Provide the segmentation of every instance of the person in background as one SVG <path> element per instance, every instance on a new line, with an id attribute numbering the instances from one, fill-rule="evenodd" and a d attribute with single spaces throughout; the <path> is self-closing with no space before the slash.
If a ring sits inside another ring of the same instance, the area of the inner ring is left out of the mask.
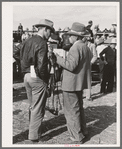
<path id="1" fill-rule="evenodd" d="M 116 43 L 116 38 L 112 38 L 110 45 L 103 50 L 99 55 L 102 61 L 104 61 L 105 64 L 103 72 L 103 77 L 102 79 L 100 92 L 103 93 L 109 93 L 113 92 L 114 78 L 114 76 L 116 68 L 116 48 L 115 50 L 116 45 L 117 41 Z M 102 56 L 105 54 L 105 57 Z"/>
<path id="2" fill-rule="evenodd" d="M 94 42 L 97 47 L 97 42 L 99 42 L 99 41 L 101 37 L 102 36 L 98 33 L 96 33 L 94 41 Z"/>
<path id="3" fill-rule="evenodd" d="M 96 50 L 98 55 L 99 66 L 99 70 L 100 76 L 99 75 L 100 79 L 100 82 L 102 82 L 103 71 L 105 63 L 104 65 L 104 61 L 102 61 L 99 55 L 108 45 L 105 45 L 104 43 L 104 39 L 102 38 L 100 38 L 99 41 L 98 40 L 96 44 L 97 44 Z M 103 54 L 103 56 L 104 56 L 104 55 Z"/>
<path id="4" fill-rule="evenodd" d="M 104 33 L 102 33 L 104 34 L 100 37 L 104 39 L 104 41 L 108 39 L 108 34 Z"/>
<path id="5" fill-rule="evenodd" d="M 21 23 L 20 23 L 18 27 L 18 31 L 20 34 L 21 36 L 23 32 L 23 27 Z"/>
<path id="6" fill-rule="evenodd" d="M 88 26 L 87 24 L 86 28 L 90 34 L 92 44 L 93 43 L 94 43 L 93 33 L 91 29 L 92 25 L 93 25 L 93 21 L 91 20 L 89 21 L 88 22 Z"/>
<path id="7" fill-rule="evenodd" d="M 69 30 L 70 31 L 69 27 L 65 27 L 63 31 L 64 33 L 62 36 L 61 46 L 63 50 L 64 48 L 65 51 L 69 51 L 69 50 L 72 45 L 69 40 L 69 38 L 70 36 L 66 34 Z"/>
<path id="8" fill-rule="evenodd" d="M 97 51 L 96 51 L 96 47 L 95 44 L 92 43 L 92 40 L 91 37 L 89 37 L 87 38 L 87 45 L 89 48 L 90 50 L 91 67 L 90 70 L 91 70 L 92 67 L 92 64 L 94 64 L 96 61 L 97 60 Z M 87 100 L 92 101 L 92 97 L 91 97 L 91 79 L 92 77 L 91 78 L 92 74 L 90 75 L 89 81 L 88 81 L 88 89 L 86 89 L 86 98 Z M 90 71 L 91 72 L 91 71 Z"/>
<path id="9" fill-rule="evenodd" d="M 112 33 L 116 34 L 117 26 L 117 24 L 115 22 L 111 24 L 112 26 L 110 29 L 111 33 Z"/>
<path id="10" fill-rule="evenodd" d="M 89 21 L 88 22 L 88 26 L 87 24 L 86 28 L 89 32 L 91 36 L 92 37 L 93 37 L 93 33 L 91 29 L 92 25 L 93 25 L 93 21 L 91 20 Z"/>
<path id="11" fill-rule="evenodd" d="M 100 31 L 99 26 L 100 25 L 95 25 L 93 29 L 93 34 L 95 38 L 97 37 L 95 37 L 98 32 Z"/>
<path id="12" fill-rule="evenodd" d="M 40 127 L 42 123 L 43 118 L 45 113 L 45 108 L 47 97 L 47 89 L 49 77 L 48 64 L 48 50 L 47 41 L 51 35 L 51 32 L 54 32 L 53 23 L 52 21 L 46 19 L 42 19 L 39 23 L 34 26 L 38 29 L 38 33 L 34 36 L 33 36 L 24 42 L 23 43 L 20 52 L 21 65 L 22 71 L 24 75 L 24 84 L 26 89 L 27 95 L 29 101 L 30 107 L 29 105 L 30 114 L 29 133 L 28 137 L 29 141 L 29 142 L 26 143 L 30 143 L 30 141 L 33 143 L 35 143 L 39 141 L 39 137 L 38 132 Z"/>
<path id="13" fill-rule="evenodd" d="M 109 39 L 112 38 L 116 38 L 116 34 L 114 33 L 109 33 Z"/>
<path id="14" fill-rule="evenodd" d="M 82 24 L 78 22 L 74 22 L 72 25 L 71 30 L 66 33 L 70 35 L 69 41 L 73 44 L 72 45 L 68 53 L 67 59 L 66 60 L 57 54 L 56 53 L 57 63 L 64 68 L 63 75 L 62 85 L 64 104 L 64 113 L 66 118 L 68 130 L 70 135 L 70 139 L 75 143 L 80 143 L 81 145 L 84 141 L 84 137 L 85 138 L 87 134 L 88 136 L 88 132 L 86 128 L 86 122 L 84 113 L 82 96 L 82 92 L 85 87 L 87 87 L 87 71 L 91 70 L 90 69 L 90 60 L 87 48 L 88 48 L 82 40 L 84 37 L 88 35 L 88 33 L 86 30 L 85 25 Z"/>
<path id="15" fill-rule="evenodd" d="M 29 33 L 29 32 L 26 31 L 26 32 L 22 34 L 21 38 L 22 42 L 23 42 L 29 38 L 31 37 Z"/>
<path id="16" fill-rule="evenodd" d="M 55 33 L 52 33 L 51 36 L 48 41 L 53 44 L 56 44 L 58 46 L 55 48 L 60 48 L 61 37 L 60 39 L 58 31 L 55 31 Z"/>

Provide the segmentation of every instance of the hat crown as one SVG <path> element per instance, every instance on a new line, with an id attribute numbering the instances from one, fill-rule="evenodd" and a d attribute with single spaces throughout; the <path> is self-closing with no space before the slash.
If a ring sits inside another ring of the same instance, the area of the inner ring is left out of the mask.
<path id="1" fill-rule="evenodd" d="M 37 28 L 41 26 L 44 27 L 42 26 L 50 28 L 53 33 L 55 31 L 53 27 L 53 22 L 47 19 L 41 19 L 39 23 L 40 24 L 33 25 Z"/>
<path id="2" fill-rule="evenodd" d="M 53 25 L 53 22 L 47 19 L 41 19 L 39 23 L 40 24 L 48 26 L 53 27 L 54 23 Z"/>
<path id="3" fill-rule="evenodd" d="M 71 30 L 76 31 L 74 32 L 79 32 L 83 34 L 84 34 L 86 30 L 85 25 L 82 24 L 78 22 L 74 22 L 72 25 Z"/>
<path id="4" fill-rule="evenodd" d="M 89 33 L 86 28 L 85 25 L 78 22 L 74 22 L 72 25 L 72 26 L 69 32 L 65 33 L 67 34 L 77 36 L 83 37 L 84 36 L 89 36 Z"/>

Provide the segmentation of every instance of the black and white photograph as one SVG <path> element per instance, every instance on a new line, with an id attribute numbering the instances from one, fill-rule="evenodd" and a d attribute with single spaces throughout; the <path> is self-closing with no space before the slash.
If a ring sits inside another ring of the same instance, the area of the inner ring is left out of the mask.
<path id="1" fill-rule="evenodd" d="M 120 9 L 120 2 L 114 2 L 48 2 L 19 2 L 2 2 L 2 147 L 120 147 Z"/>

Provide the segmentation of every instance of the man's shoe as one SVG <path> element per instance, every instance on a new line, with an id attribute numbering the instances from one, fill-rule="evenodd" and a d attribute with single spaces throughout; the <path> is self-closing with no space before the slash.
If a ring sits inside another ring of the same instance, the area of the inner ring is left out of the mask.
<path id="1" fill-rule="evenodd" d="M 83 140 L 80 141 L 75 139 L 76 138 L 70 137 L 71 141 L 72 140 L 71 144 L 83 144 Z"/>
<path id="2" fill-rule="evenodd" d="M 75 138 L 71 137 L 70 136 L 70 140 L 75 141 L 77 141 Z"/>
<path id="3" fill-rule="evenodd" d="M 38 139 L 36 140 L 26 140 L 25 139 L 24 144 L 36 144 L 40 141 Z"/>
<path id="4" fill-rule="evenodd" d="M 38 138 L 37 140 L 30 140 L 34 143 L 38 143 L 39 142 Z"/>

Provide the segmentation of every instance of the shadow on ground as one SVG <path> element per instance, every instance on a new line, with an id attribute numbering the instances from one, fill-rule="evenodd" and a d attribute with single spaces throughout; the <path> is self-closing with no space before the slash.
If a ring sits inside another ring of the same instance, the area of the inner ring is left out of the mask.
<path id="1" fill-rule="evenodd" d="M 116 105 L 112 106 L 102 106 L 92 107 L 88 107 L 85 109 L 85 113 L 88 127 L 89 135 L 90 138 L 100 133 L 109 126 L 116 122 Z M 41 141 L 47 141 L 56 136 L 60 135 L 64 132 L 67 131 L 66 122 L 64 115 L 63 114 L 58 116 L 57 116 L 49 120 L 43 122 L 42 127 L 43 128 L 39 130 L 41 131 L 42 129 L 43 137 L 41 139 Z M 19 134 L 13 137 L 13 143 L 17 143 L 21 142 L 25 140 L 27 140 L 28 132 L 28 130 L 26 130 L 26 131 Z M 64 138 L 64 135 L 63 136 Z M 61 140 L 61 137 L 60 138 Z"/>

